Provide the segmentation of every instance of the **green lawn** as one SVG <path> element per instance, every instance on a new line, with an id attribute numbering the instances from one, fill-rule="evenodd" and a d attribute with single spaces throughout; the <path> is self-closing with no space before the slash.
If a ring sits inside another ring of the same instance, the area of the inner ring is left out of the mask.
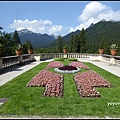
<path id="1" fill-rule="evenodd" d="M 32 115 L 49 116 L 68 117 L 75 116 L 73 117 L 86 116 L 93 116 L 103 117 L 107 116 L 114 117 L 119 117 L 120 113 L 120 104 L 118 105 L 108 105 L 109 102 L 116 102 L 120 103 L 120 78 L 96 66 L 90 63 L 84 62 L 84 64 L 88 66 L 92 70 L 96 72 L 103 77 L 108 81 L 115 87 L 111 88 L 97 88 L 97 91 L 99 91 L 102 97 L 98 98 L 84 98 L 79 96 L 72 74 L 64 74 L 64 96 L 60 98 L 61 97 L 43 97 L 42 95 L 44 91 L 45 87 L 26 87 L 26 85 L 36 74 L 42 70 L 47 66 L 49 62 L 45 62 L 47 63 L 42 63 L 35 67 L 22 74 L 5 84 L 0 87 L 0 98 L 8 98 L 7 102 L 0 106 L 0 115 Z M 61 61 L 66 65 L 69 63 L 66 61 Z M 84 72 L 84 70 L 83 70 L 79 72 Z M 52 69 L 50 70 L 54 72 Z"/>

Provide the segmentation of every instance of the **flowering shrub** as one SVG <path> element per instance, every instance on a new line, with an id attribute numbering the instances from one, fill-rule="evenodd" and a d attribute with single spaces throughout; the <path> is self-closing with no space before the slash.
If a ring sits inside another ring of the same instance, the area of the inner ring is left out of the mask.
<path id="1" fill-rule="evenodd" d="M 91 69 L 89 67 L 84 64 L 80 62 L 72 62 L 68 65 L 77 67 L 82 68 L 87 70 Z"/>
<path id="2" fill-rule="evenodd" d="M 78 90 L 78 94 L 79 92 L 80 96 L 85 97 L 99 97 L 102 95 L 98 94 L 100 93 L 96 91 L 95 87 L 111 87 L 111 84 L 106 80 L 102 77 L 93 71 L 91 70 L 89 70 L 89 71 L 81 73 L 78 73 L 74 74 L 74 78 L 76 85 L 76 86 Z"/>
<path id="3" fill-rule="evenodd" d="M 59 67 L 63 67 L 63 63 L 58 61 L 53 61 L 55 62 L 51 62 L 45 67 L 46 69 Z"/>
<path id="4" fill-rule="evenodd" d="M 42 86 L 46 87 L 44 92 L 43 95 L 44 96 L 50 96 L 55 97 L 62 96 L 63 94 L 63 76 L 59 75 L 61 74 L 51 72 L 47 70 L 43 70 L 41 71 L 36 75 L 28 82 L 26 86 L 28 87 L 33 86 L 40 86 L 38 87 Z"/>

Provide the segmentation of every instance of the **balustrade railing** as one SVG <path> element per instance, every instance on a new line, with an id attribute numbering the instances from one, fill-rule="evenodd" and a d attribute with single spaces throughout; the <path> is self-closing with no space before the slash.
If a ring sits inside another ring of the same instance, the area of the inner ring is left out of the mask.
<path id="1" fill-rule="evenodd" d="M 18 58 L 20 57 L 16 56 L 10 56 L 8 57 L 2 57 L 2 68 L 8 67 L 12 65 L 14 65 L 19 63 L 19 59 Z"/>
<path id="2" fill-rule="evenodd" d="M 47 59 L 60 58 L 64 58 L 65 54 L 63 53 L 43 53 L 39 54 L 25 54 L 18 56 L 14 56 L 0 57 L 0 69 L 8 67 L 16 64 L 20 64 L 24 62 L 36 60 L 37 61 L 39 61 Z M 76 58 L 90 60 L 100 60 L 106 62 L 108 62 L 114 64 L 119 64 L 120 66 L 120 56 L 114 56 L 103 54 L 102 55 L 98 54 L 94 54 L 80 53 L 68 53 L 66 54 L 67 58 Z"/>
<path id="3" fill-rule="evenodd" d="M 18 55 L 14 56 L 1 57 L 0 60 L 0 69 L 2 69 L 13 65 L 20 64 L 27 61 L 31 61 L 34 60 L 33 54 L 25 54 L 24 55 L 16 56 Z"/>

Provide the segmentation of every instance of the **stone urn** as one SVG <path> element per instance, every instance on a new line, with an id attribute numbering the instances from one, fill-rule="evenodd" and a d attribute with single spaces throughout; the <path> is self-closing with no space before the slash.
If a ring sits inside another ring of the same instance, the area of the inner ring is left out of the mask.
<path id="1" fill-rule="evenodd" d="M 103 54 L 104 53 L 104 49 L 99 49 L 99 54 Z"/>
<path id="2" fill-rule="evenodd" d="M 118 53 L 118 49 L 110 49 L 111 55 L 114 56 Z"/>
<path id="3" fill-rule="evenodd" d="M 63 49 L 64 54 L 67 54 L 67 49 Z"/>
<path id="4" fill-rule="evenodd" d="M 32 54 L 33 53 L 33 49 L 28 49 L 28 54 Z"/>
<path id="5" fill-rule="evenodd" d="M 63 49 L 64 54 L 67 54 L 68 50 L 67 52 L 67 46 L 64 46 Z"/>
<path id="6" fill-rule="evenodd" d="M 22 54 L 22 50 L 17 50 L 16 48 L 15 53 L 16 51 L 16 55 L 18 55 L 18 56 Z"/>

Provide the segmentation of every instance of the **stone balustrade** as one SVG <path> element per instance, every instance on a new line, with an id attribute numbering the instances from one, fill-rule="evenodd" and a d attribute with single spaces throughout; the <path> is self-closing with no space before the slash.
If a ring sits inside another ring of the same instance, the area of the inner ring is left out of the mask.
<path id="1" fill-rule="evenodd" d="M 23 62 L 32 61 L 39 61 L 48 59 L 59 58 L 76 58 L 89 60 L 94 61 L 101 61 L 108 62 L 110 64 L 119 64 L 120 66 L 120 56 L 114 56 L 103 54 L 102 55 L 98 54 L 94 54 L 80 53 L 66 53 L 68 54 L 60 53 L 42 53 L 40 54 L 24 54 L 19 56 L 15 55 L 17 56 L 14 56 L 0 57 L 0 69 L 1 69 L 17 64 L 22 64 Z"/>
<path id="2" fill-rule="evenodd" d="M 13 56 L 1 57 L 0 60 L 0 69 L 1 69 L 14 65 L 18 64 L 22 64 L 24 62 L 36 60 L 34 59 L 34 55 L 32 54 L 24 54 L 19 56 L 15 55 L 17 56 Z"/>

